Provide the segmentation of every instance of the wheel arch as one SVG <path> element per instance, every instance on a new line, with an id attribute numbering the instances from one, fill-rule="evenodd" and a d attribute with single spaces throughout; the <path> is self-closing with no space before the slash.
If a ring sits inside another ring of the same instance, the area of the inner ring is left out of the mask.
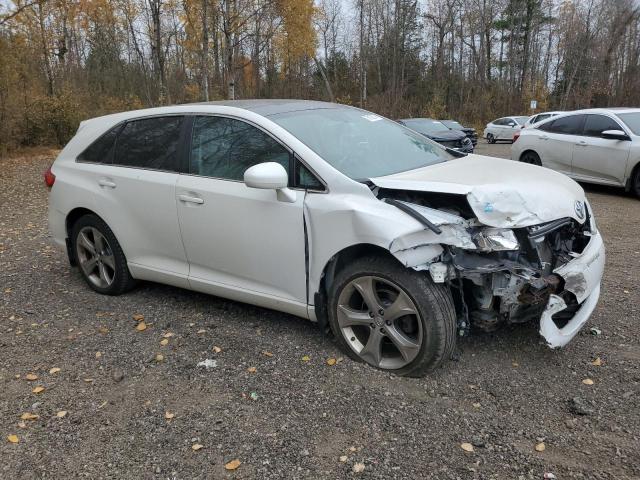
<path id="1" fill-rule="evenodd" d="M 532 153 L 536 155 L 540 160 L 541 164 L 542 162 L 542 158 L 540 154 L 532 148 L 527 148 L 521 152 L 517 160 L 521 162 L 526 153 Z"/>
<path id="2" fill-rule="evenodd" d="M 640 159 L 638 159 L 635 164 L 631 169 L 630 173 L 627 179 L 625 187 L 625 191 L 629 192 L 632 191 L 634 179 L 637 174 L 640 174 Z"/>
<path id="3" fill-rule="evenodd" d="M 72 266 L 78 265 L 72 242 L 71 235 L 73 227 L 79 219 L 86 215 L 94 215 L 104 221 L 95 211 L 85 207 L 75 207 L 66 215 L 65 222 L 66 239 L 65 240 L 69 261 Z"/>

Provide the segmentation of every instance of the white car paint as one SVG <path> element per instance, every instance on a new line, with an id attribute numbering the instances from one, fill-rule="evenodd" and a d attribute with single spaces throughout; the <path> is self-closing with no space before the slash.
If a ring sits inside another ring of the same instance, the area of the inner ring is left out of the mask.
<path id="1" fill-rule="evenodd" d="M 520 130 L 525 123 L 528 117 L 524 116 L 510 116 L 508 117 L 502 117 L 489 122 L 486 126 L 483 133 L 483 137 L 487 139 L 489 135 L 492 135 L 494 140 L 507 140 L 512 141 L 514 133 Z"/>
<path id="2" fill-rule="evenodd" d="M 197 104 L 149 109 L 106 116 L 83 122 L 77 133 L 56 159 L 51 171 L 57 176 L 50 195 L 49 218 L 50 233 L 57 244 L 64 246 L 68 237 L 66 218 L 77 207 L 95 212 L 111 227 L 126 256 L 131 273 L 135 278 L 176 285 L 317 320 L 316 299 L 331 262 L 340 252 L 355 245 L 366 244 L 384 248 L 409 268 L 431 271 L 435 281 L 444 280 L 441 254 L 450 245 L 474 251 L 479 249 L 470 232 L 489 228 L 522 228 L 568 217 L 583 225 L 586 217 L 577 215 L 576 205 L 586 205 L 584 191 L 574 182 L 561 175 L 540 168 L 472 154 L 440 164 L 371 179 L 374 189 L 341 173 L 291 133 L 268 118 L 232 102 L 228 104 Z M 95 139 L 118 123 L 131 119 L 177 114 L 227 116 L 247 121 L 271 134 L 296 154 L 328 186 L 324 192 L 290 190 L 283 198 L 275 190 L 251 188 L 243 182 L 109 165 L 76 162 L 76 157 Z M 426 228 L 424 223 L 375 196 L 376 188 L 420 192 L 436 192 L 465 195 L 476 217 L 472 219 L 418 205 L 406 204 L 443 230 L 440 235 Z M 569 264 L 565 280 L 570 281 L 570 271 L 605 260 L 601 237 L 593 225 L 591 248 Z M 585 306 L 559 333 L 545 328 L 542 333 L 551 346 L 558 346 L 575 334 L 590 313 Z M 578 288 L 595 303 L 602 273 L 596 271 L 590 278 L 575 281 Z M 320 108 L 339 108 L 320 103 Z"/>
<path id="3" fill-rule="evenodd" d="M 536 123 L 542 122 L 554 116 L 560 115 L 565 112 L 561 111 L 551 111 L 549 112 L 543 112 L 532 115 L 525 123 L 521 128 L 527 128 Z"/>
<path id="4" fill-rule="evenodd" d="M 640 134 L 628 126 L 620 115 L 636 113 L 640 116 L 640 109 L 624 108 L 620 109 L 590 109 L 568 112 L 522 130 L 518 139 L 511 147 L 511 159 L 520 160 L 526 152 L 535 152 L 540 159 L 542 166 L 561 172 L 574 179 L 580 181 L 630 188 L 640 161 Z M 594 115 L 608 118 L 613 122 L 611 126 L 616 126 L 628 136 L 626 140 L 603 138 L 599 136 L 585 135 L 584 130 L 570 134 L 544 130 L 555 120 L 581 116 L 589 117 Z"/>

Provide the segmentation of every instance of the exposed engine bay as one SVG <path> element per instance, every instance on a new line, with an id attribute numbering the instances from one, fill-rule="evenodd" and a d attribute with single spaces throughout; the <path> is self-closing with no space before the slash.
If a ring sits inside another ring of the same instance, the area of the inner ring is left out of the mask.
<path id="1" fill-rule="evenodd" d="M 407 191 L 377 188 L 373 191 L 379 199 L 396 206 L 423 223 L 426 229 L 410 238 L 396 239 L 389 250 L 406 266 L 419 270 L 428 270 L 435 283 L 448 283 L 453 296 L 458 320 L 459 335 L 466 335 L 472 326 L 485 331 L 493 331 L 501 324 L 540 320 L 551 303 L 564 304 L 556 308 L 551 318 L 557 329 L 562 329 L 573 317 L 583 299 L 580 293 L 586 289 L 584 277 L 557 274 L 558 270 L 580 255 L 585 249 L 595 231 L 591 215 L 586 204 L 582 204 L 585 220 L 581 223 L 572 218 L 561 218 L 553 221 L 520 228 L 497 228 L 486 226 L 478 221 L 465 195 Z M 434 255 L 426 262 L 419 263 L 430 255 Z"/>

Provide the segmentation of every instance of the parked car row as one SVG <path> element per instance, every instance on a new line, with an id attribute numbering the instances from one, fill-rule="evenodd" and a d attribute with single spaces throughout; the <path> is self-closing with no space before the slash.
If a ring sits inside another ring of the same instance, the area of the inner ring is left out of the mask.
<path id="1" fill-rule="evenodd" d="M 511 153 L 512 160 L 547 167 L 565 174 L 578 181 L 622 187 L 640 197 L 640 109 L 624 108 L 610 109 L 589 109 L 563 113 L 548 118 L 521 130 L 514 137 Z"/>
<path id="2" fill-rule="evenodd" d="M 472 153 L 474 149 L 474 145 L 466 133 L 460 130 L 447 127 L 443 122 L 428 118 L 413 118 L 397 120 L 399 123 L 432 140 L 448 148 L 459 151 L 463 153 Z"/>

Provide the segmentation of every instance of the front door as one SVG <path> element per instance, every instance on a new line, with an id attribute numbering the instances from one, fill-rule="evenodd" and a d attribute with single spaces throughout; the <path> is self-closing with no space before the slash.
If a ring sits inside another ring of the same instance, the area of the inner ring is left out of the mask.
<path id="1" fill-rule="evenodd" d="M 189 158 L 190 174 L 180 175 L 176 187 L 176 199 L 181 233 L 190 267 L 189 281 L 192 288 L 198 290 L 294 313 L 306 312 L 306 270 L 303 207 L 304 191 L 296 191 L 296 200 L 292 203 L 278 201 L 275 190 L 250 189 L 242 182 L 245 169 L 263 162 L 279 162 L 289 172 L 291 153 L 264 131 L 244 121 L 220 116 L 197 116 L 193 120 Z"/>

